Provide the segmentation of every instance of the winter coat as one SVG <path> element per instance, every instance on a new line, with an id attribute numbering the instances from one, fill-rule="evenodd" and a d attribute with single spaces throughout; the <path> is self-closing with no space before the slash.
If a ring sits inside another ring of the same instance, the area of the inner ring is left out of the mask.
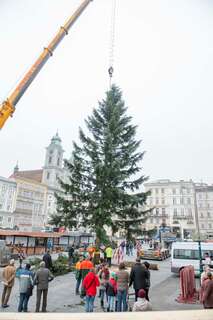
<path id="1" fill-rule="evenodd" d="M 147 269 L 146 268 L 148 277 L 146 279 L 146 289 L 149 289 L 151 285 L 150 280 L 150 271 Z"/>
<path id="2" fill-rule="evenodd" d="M 100 270 L 98 274 L 100 282 L 100 288 L 101 290 L 105 290 L 106 288 L 106 284 L 109 279 L 109 275 L 110 275 L 109 271 L 107 268 L 103 270 Z"/>
<path id="3" fill-rule="evenodd" d="M 204 308 L 213 308 L 213 280 L 209 280 L 204 281 L 205 285 L 204 284 L 203 298 L 203 302 Z"/>
<path id="4" fill-rule="evenodd" d="M 3 282 L 9 287 L 13 287 L 15 279 L 15 275 L 16 271 L 15 267 L 11 265 L 9 265 L 5 267 L 3 271 Z"/>
<path id="5" fill-rule="evenodd" d="M 29 270 L 25 269 L 21 269 L 18 274 L 19 282 L 19 292 L 22 293 L 26 293 L 33 285 L 33 273 Z"/>
<path id="6" fill-rule="evenodd" d="M 125 270 L 119 270 L 117 273 L 117 290 L 128 290 L 129 277 L 129 273 Z"/>
<path id="7" fill-rule="evenodd" d="M 52 259 L 50 254 L 48 253 L 46 253 L 43 257 L 43 261 L 45 262 L 45 266 L 47 269 L 51 269 L 52 267 Z"/>
<path id="8" fill-rule="evenodd" d="M 134 289 L 137 290 L 141 289 L 145 289 L 149 286 L 147 286 L 147 282 L 149 279 L 149 275 L 147 269 L 142 264 L 138 262 L 132 267 L 130 275 L 130 281 L 129 285 L 131 286 L 133 282 Z"/>
<path id="9" fill-rule="evenodd" d="M 48 289 L 48 283 L 53 280 L 54 277 L 52 275 L 49 270 L 49 269 L 41 267 L 38 271 L 37 271 L 35 276 L 34 283 L 35 284 L 37 285 L 37 289 L 42 290 Z"/>
<path id="10" fill-rule="evenodd" d="M 92 272 L 89 272 L 84 279 L 82 284 L 86 291 L 86 295 L 89 296 L 96 296 L 97 289 L 96 289 L 100 284 L 98 277 Z"/>
<path id="11" fill-rule="evenodd" d="M 138 312 L 143 311 L 151 311 L 152 309 L 152 307 L 151 303 L 144 298 L 138 298 L 137 302 L 134 303 L 133 310 L 131 311 L 135 312 L 140 311 Z"/>
<path id="12" fill-rule="evenodd" d="M 117 292 L 117 283 L 114 278 L 112 278 L 107 282 L 106 287 L 106 292 L 107 296 L 116 296 Z"/>

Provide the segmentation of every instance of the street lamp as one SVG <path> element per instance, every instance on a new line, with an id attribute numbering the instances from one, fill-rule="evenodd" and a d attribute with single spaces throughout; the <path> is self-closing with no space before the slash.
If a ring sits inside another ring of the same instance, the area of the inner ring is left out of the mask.
<path id="1" fill-rule="evenodd" d="M 200 229 L 199 225 L 198 210 L 197 206 L 196 191 L 196 187 L 194 187 L 194 199 L 195 215 L 195 220 L 197 228 L 198 238 L 197 243 L 198 241 L 199 257 L 199 267 L 200 277 L 202 272 L 203 272 L 202 259 L 202 257 L 201 242 Z"/>

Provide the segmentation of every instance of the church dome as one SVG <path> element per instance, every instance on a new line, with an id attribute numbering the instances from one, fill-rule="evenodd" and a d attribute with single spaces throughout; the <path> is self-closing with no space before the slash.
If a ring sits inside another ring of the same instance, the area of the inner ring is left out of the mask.
<path id="1" fill-rule="evenodd" d="M 55 136 L 53 136 L 51 140 L 51 144 L 61 144 L 61 140 L 62 141 L 58 134 L 58 131 Z"/>

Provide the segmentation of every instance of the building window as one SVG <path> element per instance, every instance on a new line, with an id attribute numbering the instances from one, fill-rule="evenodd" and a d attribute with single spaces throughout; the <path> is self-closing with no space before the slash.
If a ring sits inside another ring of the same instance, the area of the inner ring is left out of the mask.
<path id="1" fill-rule="evenodd" d="M 164 208 L 162 208 L 162 215 L 165 215 L 166 213 L 166 209 Z"/>
<path id="2" fill-rule="evenodd" d="M 180 204 L 184 205 L 182 204 L 184 204 L 184 200 L 182 196 L 180 199 Z"/>
<path id="3" fill-rule="evenodd" d="M 190 208 L 188 208 L 188 214 L 191 218 L 192 216 L 192 209 Z"/>
<path id="4" fill-rule="evenodd" d="M 161 188 L 161 193 L 165 194 L 164 193 L 164 188 Z"/>
<path id="5" fill-rule="evenodd" d="M 187 204 L 191 204 L 191 198 L 187 198 Z"/>
<path id="6" fill-rule="evenodd" d="M 156 215 L 159 215 L 159 208 L 156 208 Z"/>
<path id="7" fill-rule="evenodd" d="M 8 217 L 8 223 L 11 223 L 12 219 L 11 217 Z"/>
<path id="8" fill-rule="evenodd" d="M 172 190 L 173 195 L 174 194 L 176 194 L 176 189 L 174 187 Z"/>
<path id="9" fill-rule="evenodd" d="M 3 205 L 4 204 L 0 203 L 0 209 L 2 209 Z"/>
<path id="10" fill-rule="evenodd" d="M 202 199 L 202 194 L 199 194 L 199 199 Z"/>
<path id="11" fill-rule="evenodd" d="M 47 173 L 47 179 L 51 178 L 50 177 L 50 173 L 48 171 Z"/>
<path id="12" fill-rule="evenodd" d="M 60 164 L 60 158 L 58 158 L 57 163 L 58 167 Z"/>
<path id="13" fill-rule="evenodd" d="M 208 202 L 207 207 L 208 208 L 210 208 L 210 204 Z"/>
<path id="14" fill-rule="evenodd" d="M 3 221 L 3 216 L 0 216 L 0 223 L 4 222 Z"/>
<path id="15" fill-rule="evenodd" d="M 50 156 L 48 161 L 50 165 L 52 162 L 52 157 Z"/>
<path id="16" fill-rule="evenodd" d="M 201 224 L 201 228 L 204 229 L 205 228 L 204 224 Z"/>
<path id="17" fill-rule="evenodd" d="M 160 204 L 159 203 L 159 199 L 157 197 L 156 199 L 156 205 Z"/>
<path id="18" fill-rule="evenodd" d="M 176 198 L 173 198 L 173 203 L 175 206 L 176 202 Z"/>
<path id="19" fill-rule="evenodd" d="M 202 218 L 204 218 L 204 216 L 202 212 L 200 214 L 201 219 Z"/>
<path id="20" fill-rule="evenodd" d="M 202 208 L 202 202 L 199 202 L 199 207 Z"/>
<path id="21" fill-rule="evenodd" d="M 211 217 L 211 213 L 209 212 L 207 212 L 207 215 L 209 219 Z"/>
<path id="22" fill-rule="evenodd" d="M 150 218 L 150 223 L 153 223 L 153 218 Z"/>
<path id="23" fill-rule="evenodd" d="M 208 226 L 209 226 L 209 229 L 212 229 L 212 224 L 210 222 Z"/>
<path id="24" fill-rule="evenodd" d="M 158 189 L 156 187 L 155 192 L 157 195 L 158 193 Z"/>
<path id="25" fill-rule="evenodd" d="M 173 212 L 174 216 L 177 216 L 177 208 L 174 208 Z"/>
<path id="26" fill-rule="evenodd" d="M 159 224 L 159 218 L 156 218 L 156 224 Z"/>
<path id="27" fill-rule="evenodd" d="M 165 199 L 163 197 L 161 200 L 161 204 L 164 205 L 165 203 Z"/>

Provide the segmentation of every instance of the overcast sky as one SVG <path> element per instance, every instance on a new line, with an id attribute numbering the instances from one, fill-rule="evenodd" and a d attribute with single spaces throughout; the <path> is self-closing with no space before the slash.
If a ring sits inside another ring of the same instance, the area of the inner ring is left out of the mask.
<path id="1" fill-rule="evenodd" d="M 209 0 L 117 0 L 117 11 L 115 44 L 114 81 L 123 90 L 123 97 L 128 107 L 128 113 L 133 116 L 133 123 L 138 125 L 138 138 L 143 139 L 141 151 L 146 150 L 144 161 L 144 173 L 150 176 L 150 180 L 162 178 L 177 179 L 191 179 L 198 181 L 213 183 L 213 141 L 212 137 L 213 103 L 213 1 Z M 111 0 L 94 0 L 79 19 L 56 50 L 53 56 L 44 67 L 19 102 L 13 118 L 9 119 L 0 133 L 0 176 L 10 176 L 17 159 L 21 170 L 40 169 L 44 162 L 45 148 L 57 130 L 62 139 L 66 157 L 70 156 L 73 140 L 77 140 L 79 126 L 84 127 L 84 120 L 97 105 L 97 101 L 105 97 L 105 92 L 108 88 L 108 73 Z M 0 0 L 0 48 L 0 99 L 5 99 L 47 44 L 58 29 L 83 0 Z"/>

